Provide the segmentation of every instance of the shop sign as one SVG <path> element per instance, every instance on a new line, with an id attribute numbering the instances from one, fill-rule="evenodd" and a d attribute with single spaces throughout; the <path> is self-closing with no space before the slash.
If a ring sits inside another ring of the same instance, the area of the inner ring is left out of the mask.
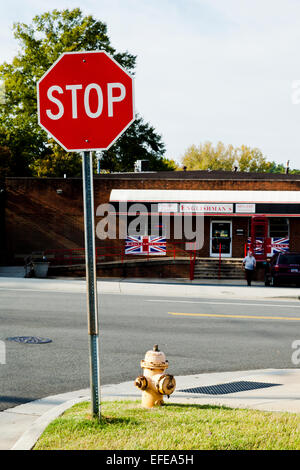
<path id="1" fill-rule="evenodd" d="M 178 212 L 178 204 L 176 203 L 158 203 L 158 212 L 161 213 L 174 213 Z"/>
<path id="2" fill-rule="evenodd" d="M 213 213 L 218 214 L 233 213 L 233 204 L 225 204 L 203 203 L 181 203 L 180 206 L 180 212 L 185 213 Z"/>
<path id="3" fill-rule="evenodd" d="M 253 203 L 237 203 L 236 206 L 236 213 L 255 213 L 255 209 L 256 205 Z"/>

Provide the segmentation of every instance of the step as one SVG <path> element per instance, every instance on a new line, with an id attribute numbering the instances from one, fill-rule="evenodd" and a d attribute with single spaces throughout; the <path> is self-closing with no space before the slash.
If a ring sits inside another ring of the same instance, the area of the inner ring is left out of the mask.
<path id="1" fill-rule="evenodd" d="M 195 265 L 195 268 L 202 269 L 217 269 L 221 268 L 226 270 L 235 269 L 242 269 L 242 266 L 236 266 L 220 265 L 221 266 L 217 265 L 204 266 L 200 265 Z"/>
<path id="2" fill-rule="evenodd" d="M 219 267 L 219 265 L 211 265 L 205 266 L 198 264 L 196 264 L 195 267 L 202 269 L 218 269 Z M 242 269 L 242 266 L 240 265 L 220 265 L 221 268 L 226 269 Z"/>
<path id="3" fill-rule="evenodd" d="M 222 276 L 221 274 L 220 278 L 218 275 L 212 276 L 206 275 L 202 275 L 200 276 L 194 275 L 194 279 L 245 279 L 245 277 L 241 276 Z"/>
<path id="4" fill-rule="evenodd" d="M 228 271 L 220 270 L 194 270 L 195 273 L 203 273 L 214 274 L 219 272 L 225 274 L 223 275 L 238 274 L 244 274 L 244 271 L 240 270 L 232 270 Z"/>
<path id="5" fill-rule="evenodd" d="M 207 273 L 212 274 L 220 272 L 224 274 L 224 275 L 237 274 L 242 274 L 245 272 L 242 270 L 207 270 L 198 270 L 194 269 L 194 272 L 197 273 Z"/>
<path id="6" fill-rule="evenodd" d="M 194 270 L 197 271 L 202 271 L 213 272 L 221 270 L 221 271 L 226 272 L 233 272 L 231 271 L 238 272 L 243 272 L 243 269 L 241 268 L 217 268 L 219 267 L 213 268 L 209 268 L 197 267 L 195 266 Z"/>
<path id="7" fill-rule="evenodd" d="M 216 260 L 210 262 L 204 261 L 196 261 L 195 264 L 198 265 L 203 265 L 207 266 L 212 265 L 219 264 L 219 262 L 218 260 L 214 261 Z M 229 262 L 222 260 L 221 263 L 223 265 L 231 266 L 236 265 L 242 265 L 242 263 L 240 262 Z"/>

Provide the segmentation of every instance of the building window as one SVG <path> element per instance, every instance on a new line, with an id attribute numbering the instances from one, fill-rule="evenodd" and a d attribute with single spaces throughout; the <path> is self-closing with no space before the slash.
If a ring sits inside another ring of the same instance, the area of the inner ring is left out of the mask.
<path id="1" fill-rule="evenodd" d="M 269 219 L 269 237 L 288 237 L 289 235 L 289 219 L 285 218 L 275 218 L 275 217 Z"/>

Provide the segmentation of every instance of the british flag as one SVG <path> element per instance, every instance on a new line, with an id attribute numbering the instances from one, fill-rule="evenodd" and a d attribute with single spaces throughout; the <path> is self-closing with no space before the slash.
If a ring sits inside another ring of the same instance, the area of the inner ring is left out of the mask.
<path id="1" fill-rule="evenodd" d="M 273 237 L 271 240 L 271 248 L 272 254 L 284 252 L 288 252 L 289 250 L 289 238 L 287 237 Z"/>
<path id="2" fill-rule="evenodd" d="M 125 243 L 125 254 L 142 255 L 166 255 L 166 238 L 159 236 L 127 236 Z"/>
<path id="3" fill-rule="evenodd" d="M 266 255 L 269 256 L 279 252 L 288 252 L 289 250 L 289 237 L 272 237 L 266 239 L 266 243 L 267 251 Z M 256 239 L 255 248 L 254 252 L 255 251 L 254 255 L 263 255 L 264 253 L 264 238 L 257 237 Z M 251 249 L 251 237 L 249 237 L 248 240 L 247 249 Z"/>
<path id="4" fill-rule="evenodd" d="M 262 255 L 264 252 L 264 238 L 260 237 L 257 237 L 255 240 L 254 255 Z M 247 248 L 249 251 L 252 247 L 251 246 L 251 237 L 248 238 L 248 243 Z"/>

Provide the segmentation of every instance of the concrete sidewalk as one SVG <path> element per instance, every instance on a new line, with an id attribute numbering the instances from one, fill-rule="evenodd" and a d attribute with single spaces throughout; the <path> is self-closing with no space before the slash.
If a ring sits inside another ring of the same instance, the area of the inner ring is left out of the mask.
<path id="1" fill-rule="evenodd" d="M 25 272 L 24 266 L 0 266 L 0 278 L 3 277 L 20 278 L 24 278 Z"/>
<path id="2" fill-rule="evenodd" d="M 215 373 L 176 377 L 177 386 L 175 391 L 168 401 L 168 404 L 180 403 L 206 405 L 221 405 L 236 408 L 249 408 L 263 411 L 286 412 L 300 413 L 300 369 L 267 369 L 261 370 Z M 76 403 L 88 400 L 90 396 L 89 389 L 77 391 L 45 398 L 9 409 L 0 413 L 0 450 L 28 450 L 32 449 L 37 440 L 49 423 L 59 416 L 67 409 Z M 113 385 L 105 385 L 101 387 L 101 401 L 129 399 L 141 400 L 141 392 L 133 386 L 134 377 L 132 381 Z M 209 387 L 204 389 L 194 390 L 200 387 Z"/>
<path id="3" fill-rule="evenodd" d="M 217 281 L 214 284 L 210 279 L 208 284 L 205 280 L 189 281 L 181 279 L 97 279 L 98 293 L 111 294 L 136 295 L 171 297 L 194 298 L 235 299 L 263 299 L 268 300 L 272 299 L 283 300 L 300 300 L 300 289 L 295 287 L 265 287 L 263 283 L 256 282 L 250 287 L 246 286 L 244 281 L 240 282 L 233 280 L 225 282 Z M 9 290 L 24 291 L 28 290 L 39 291 L 86 293 L 86 281 L 82 279 L 40 279 L 34 278 L 0 277 L 0 290 Z"/>

